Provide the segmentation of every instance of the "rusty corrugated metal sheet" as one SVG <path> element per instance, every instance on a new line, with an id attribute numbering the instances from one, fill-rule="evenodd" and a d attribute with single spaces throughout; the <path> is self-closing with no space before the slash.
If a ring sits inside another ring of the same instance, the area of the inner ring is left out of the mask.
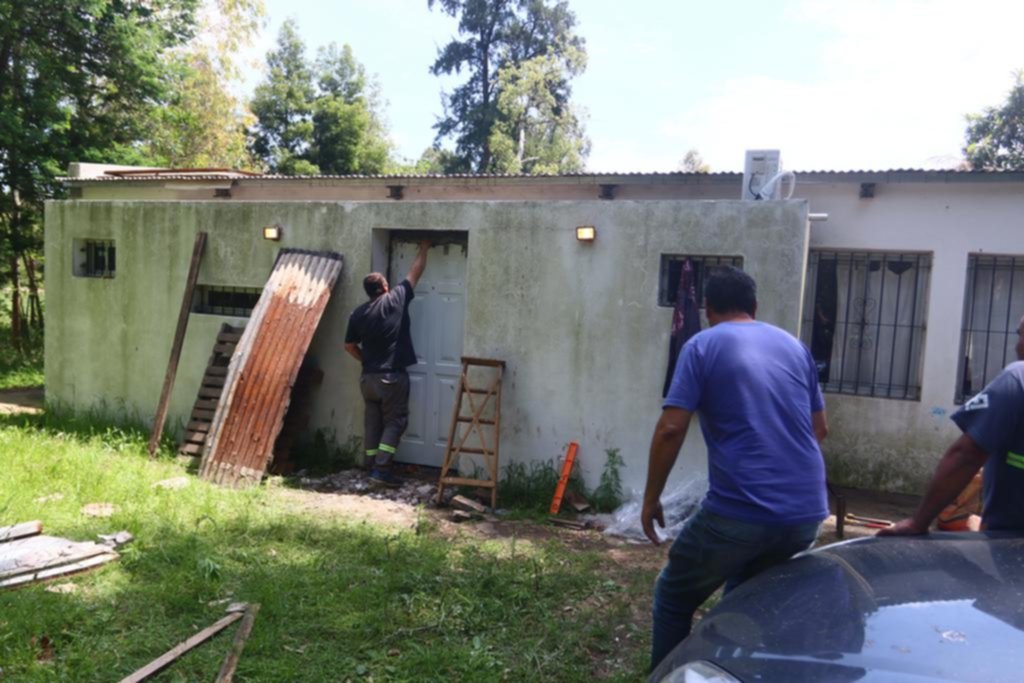
<path id="1" fill-rule="evenodd" d="M 200 475 L 205 479 L 231 486 L 242 486 L 259 483 L 271 459 L 274 443 L 281 429 L 297 373 L 342 268 L 342 257 L 336 253 L 282 250 L 232 357 L 219 405 L 216 409 L 200 467 Z"/>

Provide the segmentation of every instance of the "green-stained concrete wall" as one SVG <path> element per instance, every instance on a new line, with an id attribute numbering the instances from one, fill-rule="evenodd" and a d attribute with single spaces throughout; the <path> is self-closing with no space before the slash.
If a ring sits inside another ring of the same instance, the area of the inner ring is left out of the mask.
<path id="1" fill-rule="evenodd" d="M 359 282 L 372 266 L 374 229 L 462 230 L 469 234 L 465 354 L 503 358 L 509 363 L 502 409 L 502 461 L 558 458 L 569 440 L 579 441 L 581 465 L 590 484 L 597 482 L 608 448 L 619 448 L 627 464 L 622 476 L 628 488 L 642 487 L 650 435 L 658 413 L 666 363 L 671 309 L 657 306 L 661 254 L 738 255 L 759 284 L 760 318 L 796 333 L 799 325 L 808 237 L 807 202 L 671 201 L 594 201 L 548 202 L 155 202 L 71 201 L 49 202 L 46 215 L 47 304 L 46 398 L 81 409 L 101 407 L 149 418 L 154 412 L 166 367 L 195 233 L 202 230 L 210 234 L 199 283 L 262 287 L 280 247 L 338 251 L 345 255 L 345 268 L 310 350 L 326 373 L 314 399 L 312 429 L 325 428 L 338 436 L 361 435 L 362 409 L 357 383 L 359 368 L 341 349 L 348 312 L 365 299 Z M 189 412 L 219 324 L 238 319 L 192 314 L 170 408 L 170 424 L 183 422 Z M 74 239 L 114 239 L 117 247 L 117 273 L 112 280 L 73 276 Z M 684 450 L 677 474 L 705 471 L 703 445 L 695 437 Z M 576 225 L 596 225 L 597 240 L 587 245 L 574 239 Z M 262 225 L 283 225 L 282 242 L 262 240 Z"/>

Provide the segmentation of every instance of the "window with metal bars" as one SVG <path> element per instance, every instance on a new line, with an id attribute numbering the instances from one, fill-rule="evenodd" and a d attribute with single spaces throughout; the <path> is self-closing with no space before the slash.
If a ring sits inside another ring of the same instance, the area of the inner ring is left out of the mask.
<path id="1" fill-rule="evenodd" d="M 200 313 L 239 317 L 249 317 L 257 302 L 262 291 L 261 288 L 208 285 L 197 285 L 193 299 L 192 312 Z"/>
<path id="2" fill-rule="evenodd" d="M 850 252 L 811 250 L 808 263 L 807 291 L 804 302 L 802 337 L 810 348 L 819 372 L 819 380 L 825 392 L 910 400 L 920 399 L 922 354 L 931 259 L 929 254 L 882 252 Z"/>
<path id="3" fill-rule="evenodd" d="M 970 254 L 968 260 L 960 349 L 959 379 L 954 398 L 957 403 L 962 403 L 983 389 L 1007 364 L 1015 359 L 1016 330 L 1024 310 L 1024 256 L 1006 256 Z"/>
<path id="4" fill-rule="evenodd" d="M 76 257 L 73 270 L 74 275 L 79 277 L 114 278 L 116 269 L 116 249 L 114 240 L 103 240 L 84 239 L 72 241 Z"/>
<path id="5" fill-rule="evenodd" d="M 698 307 L 703 310 L 704 306 L 704 298 L 703 294 L 705 278 L 711 274 L 716 267 L 727 266 L 733 266 L 742 269 L 743 265 L 743 258 L 739 256 L 710 256 L 662 254 L 660 268 L 658 302 L 659 306 L 674 307 L 677 300 L 679 282 L 685 261 L 690 260 L 694 268 L 694 283 L 698 301 Z"/>

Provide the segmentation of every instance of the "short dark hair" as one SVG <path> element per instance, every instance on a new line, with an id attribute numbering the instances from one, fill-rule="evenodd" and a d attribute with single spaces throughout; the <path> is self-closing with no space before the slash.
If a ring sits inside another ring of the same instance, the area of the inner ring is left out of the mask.
<path id="1" fill-rule="evenodd" d="M 386 283 L 386 280 L 382 274 L 378 272 L 373 272 L 366 276 L 363 281 L 364 290 L 371 299 L 383 294 Z"/>
<path id="2" fill-rule="evenodd" d="M 706 305 L 718 313 L 743 312 L 753 316 L 756 310 L 756 284 L 752 277 L 736 267 L 727 265 L 715 267 L 710 270 L 705 288 Z"/>

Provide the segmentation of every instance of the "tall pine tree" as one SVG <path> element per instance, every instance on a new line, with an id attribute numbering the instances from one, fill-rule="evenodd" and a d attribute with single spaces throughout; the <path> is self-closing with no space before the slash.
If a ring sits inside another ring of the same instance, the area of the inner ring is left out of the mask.
<path id="1" fill-rule="evenodd" d="M 251 132 L 252 150 L 273 172 L 289 175 L 325 173 L 338 174 L 374 174 L 383 172 L 390 159 L 391 146 L 383 123 L 376 88 L 347 45 L 340 48 L 333 44 L 321 49 L 315 62 L 310 64 L 294 21 L 289 20 L 282 27 L 276 47 L 267 57 L 268 78 L 256 88 L 250 107 L 258 121 Z"/>
<path id="2" fill-rule="evenodd" d="M 553 164 L 561 172 L 580 168 L 588 147 L 580 123 L 570 109 L 571 79 L 585 68 L 585 41 L 574 33 L 576 18 L 564 0 L 428 0 L 428 6 L 439 5 L 442 11 L 458 19 L 459 36 L 441 49 L 430 71 L 436 76 L 467 72 L 468 80 L 444 96 L 444 116 L 436 123 L 437 143 L 452 137 L 456 145 L 447 170 L 451 172 L 513 172 L 517 166 L 529 173 L 526 148 L 544 148 L 544 136 L 556 135 L 555 144 L 547 149 L 564 148 L 566 153 Z M 501 97 L 506 89 L 519 89 L 514 96 Z M 510 135 L 515 152 L 510 155 L 506 141 Z M 492 144 L 501 148 L 496 155 Z M 547 161 L 539 167 L 550 169 Z"/>

